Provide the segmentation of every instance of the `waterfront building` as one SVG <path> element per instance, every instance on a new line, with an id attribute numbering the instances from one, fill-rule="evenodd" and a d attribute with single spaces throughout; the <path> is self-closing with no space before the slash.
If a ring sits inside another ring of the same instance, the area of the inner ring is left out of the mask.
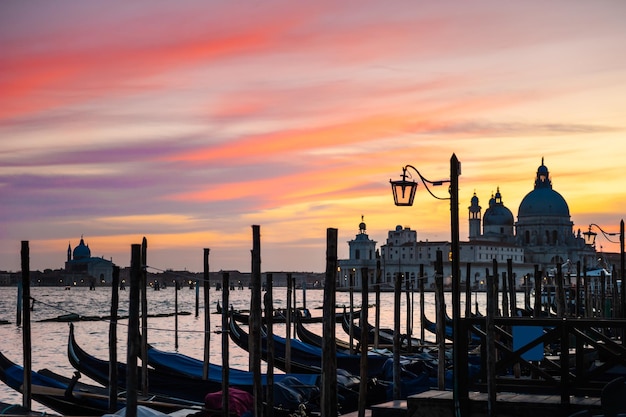
<path id="1" fill-rule="evenodd" d="M 349 248 L 349 259 L 338 260 L 337 282 L 337 288 L 342 288 L 344 289 L 352 287 L 360 288 L 363 277 L 361 276 L 362 268 L 368 267 L 368 283 L 371 285 L 376 282 L 375 277 L 377 266 L 378 253 L 376 249 L 377 242 L 369 238 L 366 230 L 366 226 L 363 215 L 359 227 L 359 232 L 354 239 L 348 242 Z"/>
<path id="2" fill-rule="evenodd" d="M 521 200 L 516 223 L 513 213 L 505 206 L 500 188 L 491 196 L 488 206 L 483 215 L 478 196 L 474 193 L 468 208 L 469 240 L 460 242 L 461 281 L 465 281 L 469 272 L 469 284 L 476 289 L 484 289 L 487 270 L 492 270 L 494 260 L 498 261 L 500 275 L 507 272 L 507 263 L 510 258 L 516 287 L 520 288 L 528 282 L 525 278 L 534 275 L 535 265 L 548 276 L 561 264 L 564 273 L 575 277 L 577 262 L 593 267 L 597 256 L 593 247 L 585 244 L 580 231 L 574 233 L 568 205 L 564 198 L 553 189 L 549 171 L 542 158 L 541 164 L 537 170 L 533 189 Z M 451 246 L 449 241 L 437 241 L 419 240 L 417 232 L 408 227 L 397 226 L 394 230 L 388 232 L 387 241 L 380 247 L 381 279 L 383 286 L 393 288 L 395 274 L 401 274 L 403 281 L 415 286 L 422 267 L 424 271 L 425 289 L 434 288 L 434 272 L 437 251 L 442 251 L 444 264 L 444 286 L 451 286 Z M 361 280 L 358 267 L 351 271 L 342 267 L 355 264 L 354 253 L 351 248 L 350 259 L 339 261 L 344 279 L 352 272 L 356 284 Z M 370 252 L 373 241 L 368 238 Z M 355 241 L 351 241 L 349 245 L 357 247 Z"/>
<path id="3" fill-rule="evenodd" d="M 113 262 L 100 257 L 92 257 L 90 248 L 84 241 L 82 235 L 79 244 L 72 250 L 71 244 L 68 244 L 67 253 L 67 259 L 65 263 L 64 277 L 65 285 L 110 285 L 112 281 L 113 266 Z"/>

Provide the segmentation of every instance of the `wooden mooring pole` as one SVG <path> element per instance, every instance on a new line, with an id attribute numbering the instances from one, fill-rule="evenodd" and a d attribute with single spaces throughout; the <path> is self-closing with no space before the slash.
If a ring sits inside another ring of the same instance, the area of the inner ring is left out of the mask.
<path id="1" fill-rule="evenodd" d="M 120 267 L 114 264 L 112 274 L 111 303 L 111 307 L 110 311 L 111 315 L 111 319 L 109 325 L 109 374 L 109 412 L 113 413 L 117 411 L 118 372 L 118 367 L 114 364 L 118 364 L 117 355 L 117 327 L 119 300 L 119 281 Z"/>
<path id="2" fill-rule="evenodd" d="M 149 388 L 148 373 L 148 360 L 147 356 L 148 336 L 148 316 L 147 293 L 147 241 L 146 237 L 143 237 L 141 248 L 141 271 L 140 278 L 141 310 L 141 371 L 141 385 L 142 393 L 144 396 L 148 395 Z"/>
<path id="3" fill-rule="evenodd" d="M 400 308 L 401 296 L 402 274 L 399 269 L 395 275 L 394 286 L 394 305 L 393 309 L 394 315 L 393 351 L 393 399 L 397 400 L 401 398 L 401 384 L 400 351 L 400 315 L 401 313 Z M 366 326 L 361 328 L 366 329 Z"/>
<path id="4" fill-rule="evenodd" d="M 267 331 L 267 362 L 266 385 L 266 400 L 267 408 L 266 417 L 273 417 L 274 413 L 274 376 L 275 354 L 273 331 L 273 273 L 266 273 L 266 291 L 264 299 L 264 304 L 265 320 Z M 286 326 L 290 326 L 289 322 Z"/>
<path id="5" fill-rule="evenodd" d="M 509 302 L 508 281 L 507 274 L 505 271 L 502 275 L 502 304 L 501 313 L 502 317 L 509 317 L 510 310 L 509 307 Z"/>
<path id="6" fill-rule="evenodd" d="M 486 328 L 486 366 L 487 392 L 488 396 L 487 403 L 487 409 L 488 417 L 493 417 L 497 416 L 496 407 L 496 371 L 495 367 L 497 361 L 495 343 L 495 327 L 494 320 L 496 316 L 498 291 L 497 288 L 498 269 L 496 260 L 493 260 L 493 272 L 491 275 L 488 270 L 486 275 L 487 283 L 487 305 Z"/>
<path id="7" fill-rule="evenodd" d="M 336 322 L 335 318 L 336 310 L 336 302 L 337 247 L 338 230 L 335 228 L 328 228 L 326 239 L 326 266 L 323 299 L 323 332 L 321 390 L 321 417 L 337 417 L 338 413 L 337 376 L 336 333 Z"/>
<path id="8" fill-rule="evenodd" d="M 365 412 L 367 400 L 367 389 L 369 381 L 368 374 L 368 339 L 369 333 L 365 331 L 361 331 L 360 350 L 361 357 L 360 362 L 360 375 L 359 392 L 358 413 L 358 417 L 365 417 Z M 365 330 L 368 322 L 368 288 L 369 272 L 367 267 L 363 267 L 361 270 L 361 295 L 362 303 L 361 314 L 360 316 L 362 329 Z M 393 334 L 399 334 L 398 329 Z"/>
<path id="9" fill-rule="evenodd" d="M 354 340 L 353 328 L 354 314 L 354 293 L 355 277 L 355 273 L 354 268 L 349 274 L 349 321 L 350 325 L 349 330 L 349 338 L 350 354 L 354 354 L 354 347 L 355 343 Z"/>
<path id="10" fill-rule="evenodd" d="M 446 322 L 443 280 L 443 254 L 441 250 L 436 251 L 435 276 L 435 290 L 436 332 L 436 338 L 438 350 L 438 363 L 437 372 L 438 390 L 445 390 L 445 366 L 446 362 L 445 341 L 445 328 Z"/>
<path id="11" fill-rule="evenodd" d="M 203 254 L 203 292 L 204 314 L 204 344 L 203 379 L 206 380 L 208 379 L 210 360 L 210 288 L 209 257 L 210 249 L 204 247 Z M 228 306 L 224 306 L 224 309 L 228 310 Z"/>
<path id="12" fill-rule="evenodd" d="M 141 244 L 131 244 L 131 260 L 129 306 L 127 349 L 127 364 L 126 387 L 127 394 L 126 413 L 126 417 L 137 417 L 137 392 L 138 386 L 137 363 L 137 359 L 140 353 L 139 315 L 140 305 L 141 260 Z"/>
<path id="13" fill-rule="evenodd" d="M 466 269 L 465 292 L 465 317 L 471 317 L 471 309 L 472 305 L 471 300 L 471 264 L 469 261 L 466 265 Z"/>
<path id="14" fill-rule="evenodd" d="M 409 272 L 407 271 L 405 274 L 405 287 L 406 293 L 405 297 L 406 307 L 406 338 L 408 344 L 408 348 L 410 351 L 410 346 L 411 340 L 413 323 L 412 322 L 413 315 L 412 308 L 412 285 Z M 376 331 L 378 332 L 378 328 Z"/>
<path id="15" fill-rule="evenodd" d="M 425 282 L 424 282 L 426 278 L 424 274 L 424 264 L 420 264 L 419 269 L 419 279 L 420 305 L 420 339 L 423 344 L 425 337 L 425 319 L 424 321 L 425 313 Z"/>
<path id="16" fill-rule="evenodd" d="M 286 326 L 286 330 L 285 363 L 285 369 L 286 373 L 291 373 L 291 326 Z M 292 301 L 292 291 L 293 281 L 291 273 L 287 273 L 287 297 L 286 304 L 287 312 L 291 311 L 292 307 L 291 303 Z"/>
<path id="17" fill-rule="evenodd" d="M 507 275 L 508 281 L 509 295 L 510 309 L 511 317 L 515 317 L 517 314 L 517 305 L 516 277 L 513 271 L 513 266 L 512 259 L 508 257 L 507 262 Z"/>
<path id="18" fill-rule="evenodd" d="M 250 354 L 250 370 L 253 374 L 253 382 L 254 412 L 254 416 L 263 416 L 263 392 L 261 381 L 261 316 L 262 312 L 261 299 L 261 266 L 260 225 L 252 225 L 253 239 L 251 281 L 252 285 L 250 311 L 249 334 Z"/>
<path id="19" fill-rule="evenodd" d="M 31 329 L 30 304 L 30 276 L 29 253 L 29 241 L 22 241 L 21 244 L 22 301 L 23 321 L 23 376 L 23 407 L 29 410 L 31 409 L 32 401 L 31 382 L 32 360 Z"/>
<path id="20" fill-rule="evenodd" d="M 381 310 L 380 301 L 381 293 L 380 288 L 382 271 L 381 268 L 381 264 L 380 255 L 378 251 L 376 253 L 376 274 L 375 297 L 375 328 L 376 330 L 374 334 L 374 346 L 377 350 L 379 346 L 379 333 L 378 329 L 380 329 L 380 318 Z"/>
<path id="21" fill-rule="evenodd" d="M 223 272 L 222 275 L 222 326 L 221 332 L 222 360 L 222 385 L 224 388 L 222 391 L 222 417 L 229 417 L 230 415 L 229 411 L 230 407 L 229 402 L 229 395 L 228 388 L 230 384 L 229 381 L 229 302 L 229 272 Z"/>
<path id="22" fill-rule="evenodd" d="M 541 297 L 542 297 L 541 290 L 541 276 L 539 270 L 539 265 L 534 265 L 534 289 L 535 293 L 534 306 L 534 317 L 541 317 L 542 306 Z"/>
<path id="23" fill-rule="evenodd" d="M 178 310 L 178 295 L 179 287 L 180 287 L 178 279 L 174 279 L 174 295 L 175 293 L 174 308 L 175 312 L 174 319 L 174 330 L 175 346 L 175 350 L 178 350 L 179 345 L 178 340 L 179 340 L 178 333 L 178 319 L 179 315 Z"/>

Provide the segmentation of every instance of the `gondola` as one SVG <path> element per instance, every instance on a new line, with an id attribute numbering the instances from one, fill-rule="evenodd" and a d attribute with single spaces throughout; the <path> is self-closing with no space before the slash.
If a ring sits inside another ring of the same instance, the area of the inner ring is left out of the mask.
<path id="1" fill-rule="evenodd" d="M 295 321 L 295 329 L 297 337 L 303 342 L 311 345 L 316 346 L 321 348 L 323 345 L 323 337 L 307 329 L 302 321 L 299 316 L 296 316 Z M 338 352 L 350 352 L 350 347 L 349 343 L 340 339 L 336 339 L 336 347 Z"/>
<path id="2" fill-rule="evenodd" d="M 191 378 L 201 378 L 203 370 L 203 361 L 179 353 L 165 352 L 149 346 L 148 351 L 148 363 L 155 368 L 173 374 L 184 375 Z M 319 367 L 314 374 L 315 369 L 310 367 L 296 366 L 296 369 L 307 369 L 308 373 L 285 374 L 279 373 L 274 373 L 274 383 L 275 397 L 277 388 L 283 385 L 287 387 L 293 386 L 298 391 L 307 391 L 302 393 L 304 398 L 309 398 L 308 408 L 319 406 L 316 402 L 319 398 L 319 388 L 321 384 L 321 376 Z M 337 384 L 339 404 L 338 405 L 343 412 L 355 411 L 358 405 L 359 379 L 348 372 L 340 369 L 337 375 Z M 229 381 L 231 385 L 244 386 L 248 383 L 248 387 L 251 391 L 253 374 L 246 371 L 231 369 L 229 373 Z M 387 401 L 388 384 L 383 381 L 374 381 L 370 386 L 371 398 L 380 402 Z M 221 367 L 212 364 L 208 378 L 218 378 L 221 382 Z M 261 382 L 264 386 L 267 381 L 267 374 L 262 374 Z"/>
<path id="3" fill-rule="evenodd" d="M 436 335 L 437 333 L 436 327 L 436 323 L 430 320 L 424 315 L 422 317 L 422 324 L 424 327 L 424 329 Z M 454 341 L 453 332 L 452 319 L 447 319 L 444 326 L 445 338 L 446 339 L 453 342 Z M 481 343 L 481 337 L 476 334 L 472 333 L 471 335 L 470 344 L 476 345 Z"/>
<path id="4" fill-rule="evenodd" d="M 45 376 L 38 372 L 32 371 L 31 374 L 32 399 L 60 414 L 69 415 L 102 415 L 108 411 L 107 390 L 103 388 L 91 387 L 81 383 L 76 382 L 74 386 L 68 391 L 70 384 L 61 381 L 50 375 Z M 9 359 L 0 352 L 0 379 L 9 387 L 18 392 L 22 392 L 22 388 L 24 381 L 24 371 L 23 367 L 16 364 Z M 76 390 L 80 393 L 102 394 L 104 399 L 97 399 L 70 394 Z M 40 393 L 47 390 L 58 393 L 55 394 L 46 394 Z M 67 390 L 69 395 L 64 395 Z"/>
<path id="5" fill-rule="evenodd" d="M 343 329 L 349 336 L 352 331 L 352 336 L 356 341 L 360 342 L 363 330 L 363 326 L 359 326 L 354 323 L 354 321 L 359 315 L 353 315 L 353 320 L 351 321 L 348 313 L 344 311 L 341 323 Z M 414 338 L 409 339 L 404 335 L 400 335 L 400 350 L 404 353 L 413 353 L 419 351 L 423 343 L 420 339 Z M 394 342 L 394 330 L 390 329 L 378 329 L 378 345 L 389 348 L 393 348 Z M 368 328 L 368 345 L 373 346 L 375 343 L 375 327 L 368 323 L 366 327 Z"/>
<path id="6" fill-rule="evenodd" d="M 81 375 L 77 371 L 71 379 L 45 369 L 37 372 L 31 370 L 31 389 L 32 399 L 53 410 L 63 415 L 101 416 L 107 413 L 109 408 L 108 401 L 109 397 L 107 388 L 78 382 Z M 24 369 L 10 360 L 0 352 L 0 378 L 7 386 L 21 393 L 24 382 Z M 182 404 L 173 399 L 157 399 L 151 400 L 138 400 L 138 403 L 163 412 L 170 412 L 182 409 L 195 407 L 201 409 L 202 403 L 192 405 L 188 403 Z M 117 409 L 121 409 L 126 405 L 124 398 L 118 398 Z"/>
<path id="7" fill-rule="evenodd" d="M 169 366 L 163 366 L 157 363 L 157 369 L 148 368 L 148 386 L 150 395 L 172 396 L 181 401 L 186 400 L 192 404 L 203 401 L 206 395 L 223 389 L 221 367 L 211 364 L 209 378 L 206 380 L 202 379 L 202 363 L 180 354 L 169 354 L 150 347 L 148 348 L 149 356 L 169 357 Z M 317 396 L 318 388 L 315 384 L 318 378 L 305 375 L 305 381 L 298 380 L 293 376 L 287 379 L 285 374 L 275 378 L 274 398 L 276 406 L 274 411 L 279 415 L 287 415 L 298 409 L 301 403 L 310 402 L 306 395 L 308 387 L 309 397 Z M 82 349 L 77 343 L 71 325 L 68 346 L 68 357 L 72 365 L 84 374 L 105 386 L 109 386 L 109 362 L 94 357 Z M 252 393 L 252 373 L 230 369 L 230 386 Z M 126 364 L 118 362 L 118 386 L 123 389 L 126 385 Z M 199 369 L 200 373 L 185 374 L 184 369 Z M 141 379 L 141 367 L 137 367 L 138 379 Z M 200 366 L 188 367 L 190 361 Z M 300 391 L 293 390 L 292 386 L 297 386 Z M 314 404 L 313 409 L 318 409 L 318 405 Z M 156 364 L 149 361 L 151 366 Z"/>
<path id="8" fill-rule="evenodd" d="M 300 315 L 303 323 L 321 323 L 325 320 L 323 316 L 312 317 L 308 309 L 297 308 L 299 309 L 295 309 L 295 313 Z M 247 312 L 236 310 L 230 310 L 229 315 L 236 321 L 247 324 L 249 323 L 250 316 Z M 282 309 L 275 309 L 272 318 L 273 323 L 286 323 L 287 319 L 286 314 L 286 310 Z M 220 303 L 217 301 L 216 314 L 222 314 L 223 310 Z M 335 321 L 340 322 L 343 316 L 342 312 L 338 313 L 335 313 Z M 291 317 L 295 317 L 294 313 Z"/>
<path id="9" fill-rule="evenodd" d="M 151 393 L 170 396 L 191 401 L 202 401 L 207 393 L 218 391 L 222 389 L 221 381 L 183 378 L 153 369 L 148 369 L 148 385 Z M 74 328 L 71 323 L 68 341 L 68 357 L 69 361 L 75 369 L 97 382 L 105 386 L 109 386 L 109 362 L 92 356 L 80 347 L 75 339 Z M 120 388 L 124 388 L 126 384 L 127 365 L 118 361 L 117 368 L 117 383 Z M 138 379 L 141 380 L 142 368 L 138 365 L 137 370 Z"/>
<path id="10" fill-rule="evenodd" d="M 291 370 L 297 369 L 297 372 L 312 372 L 319 373 L 321 370 L 322 349 L 316 346 L 310 345 L 296 339 L 291 339 L 290 343 L 291 347 Z M 360 370 L 361 356 L 338 352 L 336 356 L 339 367 L 354 375 L 360 375 Z M 385 363 L 393 359 L 388 356 L 371 353 L 368 357 L 368 377 L 373 378 L 378 377 L 382 374 Z M 286 339 L 277 335 L 273 335 L 274 347 L 274 356 L 275 366 L 285 372 L 286 366 Z M 238 346 L 249 352 L 248 339 L 248 335 L 233 319 L 229 320 L 230 337 Z M 267 341 L 264 336 L 261 347 L 261 354 L 263 359 L 267 361 Z"/>

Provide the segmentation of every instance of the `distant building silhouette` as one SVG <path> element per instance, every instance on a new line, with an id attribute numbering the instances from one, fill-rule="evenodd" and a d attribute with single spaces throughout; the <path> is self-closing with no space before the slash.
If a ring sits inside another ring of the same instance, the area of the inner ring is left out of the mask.
<path id="1" fill-rule="evenodd" d="M 494 260 L 502 264 L 501 271 L 506 271 L 506 261 L 511 258 L 517 287 L 523 285 L 523 276 L 533 276 L 535 265 L 542 271 L 550 271 L 558 265 L 563 266 L 563 273 L 575 276 L 577 262 L 590 267 L 595 267 L 597 255 L 594 248 L 586 245 L 580 231 L 574 233 L 568 205 L 564 198 L 553 189 L 549 171 L 542 158 L 541 164 L 537 170 L 534 187 L 521 201 L 516 223 L 512 212 L 504 205 L 500 188 L 490 198 L 488 207 L 483 214 L 476 192 L 472 197 L 468 209 L 469 235 L 468 241 L 460 243 L 461 281 L 465 281 L 467 264 L 471 266 L 469 285 L 478 288 L 484 287 L 486 269 L 491 269 Z M 383 285 L 392 288 L 395 275 L 399 273 L 411 283 L 416 283 L 421 264 L 424 268 L 426 288 L 432 287 L 434 280 L 434 265 L 437 250 L 443 251 L 444 267 L 444 284 L 450 285 L 451 265 L 451 246 L 449 241 L 418 241 L 417 232 L 407 227 L 396 226 L 395 230 L 388 232 L 387 240 L 380 248 L 380 253 Z M 360 287 L 361 280 L 359 266 L 370 267 L 369 285 L 375 282 L 376 260 L 362 256 L 374 252 L 376 242 L 366 236 L 364 222 L 363 227 L 355 240 L 350 241 L 350 259 L 339 261 L 340 268 L 338 280 L 338 287 L 349 287 L 349 279 L 352 274 L 355 287 Z"/>
<path id="2" fill-rule="evenodd" d="M 64 285 L 110 285 L 112 280 L 113 266 L 113 262 L 99 257 L 92 257 L 90 247 L 86 245 L 82 236 L 79 243 L 72 251 L 71 244 L 68 244 L 67 253 L 67 259 L 65 263 L 64 280 Z"/>

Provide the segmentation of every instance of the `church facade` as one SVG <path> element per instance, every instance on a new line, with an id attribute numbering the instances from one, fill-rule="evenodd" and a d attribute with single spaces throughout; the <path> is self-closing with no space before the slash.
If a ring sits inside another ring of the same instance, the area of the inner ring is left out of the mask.
<path id="1" fill-rule="evenodd" d="M 494 260 L 499 264 L 499 272 L 507 271 L 507 262 L 511 263 L 517 288 L 532 282 L 536 266 L 543 275 L 553 274 L 557 265 L 561 265 L 564 274 L 576 275 L 577 264 L 593 266 L 596 258 L 595 249 L 585 243 L 580 231 L 574 233 L 568 205 L 564 198 L 553 189 L 549 171 L 543 160 L 537 170 L 533 189 L 525 196 L 520 204 L 516 222 L 512 212 L 504 204 L 500 189 L 490 198 L 487 209 L 483 213 L 476 193 L 471 199 L 468 209 L 469 239 L 460 244 L 461 281 L 467 281 L 473 288 L 484 289 L 487 271 L 492 269 Z M 451 244 L 446 241 L 420 241 L 415 230 L 406 227 L 398 226 L 388 233 L 387 240 L 380 248 L 379 258 L 356 264 L 351 248 L 350 259 L 339 261 L 338 286 L 349 285 L 350 275 L 357 288 L 361 280 L 358 264 L 368 266 L 370 285 L 376 282 L 375 274 L 377 261 L 380 265 L 382 286 L 393 287 L 394 276 L 399 273 L 414 285 L 423 270 L 426 288 L 434 287 L 434 268 L 437 252 L 442 251 L 444 264 L 444 285 L 451 285 Z M 370 254 L 376 243 L 364 235 L 352 241 L 349 245 L 368 245 Z"/>
<path id="2" fill-rule="evenodd" d="M 90 248 L 84 241 L 82 235 L 79 243 L 72 251 L 71 244 L 68 244 L 64 275 L 65 285 L 110 285 L 112 281 L 113 267 L 113 261 L 98 257 L 92 257 Z"/>

